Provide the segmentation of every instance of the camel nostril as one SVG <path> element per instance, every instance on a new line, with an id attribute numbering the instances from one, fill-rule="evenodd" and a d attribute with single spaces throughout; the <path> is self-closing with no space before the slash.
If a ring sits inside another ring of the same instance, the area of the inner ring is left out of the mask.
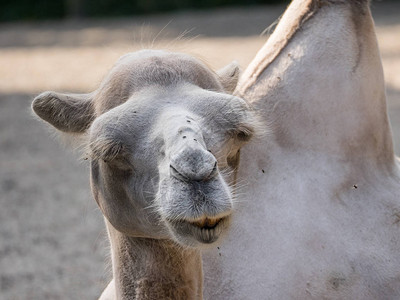
<path id="1" fill-rule="evenodd" d="M 172 165 L 170 165 L 170 173 L 172 177 L 174 177 L 179 180 L 187 182 L 188 181 L 207 181 L 213 179 L 218 173 L 218 168 L 217 163 L 216 161 L 210 173 L 202 178 L 190 178 L 193 176 L 189 176 L 182 174 L 183 173 L 179 171 Z"/>
<path id="2" fill-rule="evenodd" d="M 174 177 L 182 181 L 208 181 L 213 179 L 217 176 L 219 171 L 216 158 L 209 152 L 208 152 L 200 145 L 193 145 L 193 144 L 181 149 L 176 153 L 172 155 L 169 162 L 170 172 L 171 177 Z"/>
<path id="3" fill-rule="evenodd" d="M 206 180 L 212 179 L 213 178 L 217 175 L 218 171 L 217 162 L 215 162 L 215 163 L 212 170 L 208 176 L 207 176 Z"/>
<path id="4" fill-rule="evenodd" d="M 184 175 L 181 174 L 176 168 L 171 165 L 170 166 L 170 172 L 171 176 L 172 176 L 182 181 L 189 181 L 189 178 Z"/>

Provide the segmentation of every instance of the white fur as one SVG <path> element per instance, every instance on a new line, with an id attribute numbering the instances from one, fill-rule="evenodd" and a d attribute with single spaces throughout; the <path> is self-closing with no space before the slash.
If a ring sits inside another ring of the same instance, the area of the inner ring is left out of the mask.
<path id="1" fill-rule="evenodd" d="M 275 32 L 245 72 L 236 92 L 249 101 L 262 116 L 273 123 L 273 133 L 265 138 L 253 140 L 242 149 L 238 180 L 247 182 L 241 189 L 241 203 L 233 217 L 232 229 L 220 247 L 203 255 L 205 285 L 204 294 L 206 299 L 400 299 L 400 172 L 393 153 L 392 138 L 387 116 L 382 66 L 367 1 L 311 1 L 294 0 L 283 17 Z"/>

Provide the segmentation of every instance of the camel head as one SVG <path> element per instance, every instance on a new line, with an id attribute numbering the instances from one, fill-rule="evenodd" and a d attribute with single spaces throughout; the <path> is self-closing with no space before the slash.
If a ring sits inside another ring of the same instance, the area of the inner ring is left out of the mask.
<path id="1" fill-rule="evenodd" d="M 251 138 L 254 130 L 252 113 L 244 100 L 230 94 L 235 87 L 238 79 L 238 66 L 232 63 L 215 74 L 201 62 L 187 55 L 153 50 L 143 50 L 122 56 L 95 92 L 82 95 L 47 92 L 36 97 L 32 106 L 36 114 L 62 132 L 85 137 L 91 169 L 91 184 L 94 197 L 108 222 L 117 230 L 130 236 L 173 240 L 184 246 L 195 247 L 215 242 L 229 226 L 229 220 L 233 210 L 232 184 L 241 146 Z"/>

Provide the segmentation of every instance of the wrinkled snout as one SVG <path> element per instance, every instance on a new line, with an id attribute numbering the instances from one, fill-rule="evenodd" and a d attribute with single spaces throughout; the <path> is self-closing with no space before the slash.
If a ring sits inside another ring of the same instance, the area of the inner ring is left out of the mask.
<path id="1" fill-rule="evenodd" d="M 188 181 L 205 181 L 209 180 L 213 178 L 217 175 L 217 162 L 216 158 L 199 143 L 194 141 L 188 143 L 175 154 L 171 156 L 170 167 L 170 172 L 171 176 L 181 180 Z"/>
<path id="2" fill-rule="evenodd" d="M 228 185 L 218 170 L 217 160 L 208 149 L 203 137 L 204 131 L 200 125 L 187 113 L 178 115 L 174 114 L 168 116 L 165 128 L 167 140 L 165 138 L 166 152 L 165 167 L 169 166 L 169 175 L 163 172 L 164 178 L 159 190 L 160 212 L 175 240 L 182 245 L 194 247 L 215 243 L 230 225 L 230 216 L 233 210 L 232 194 Z"/>

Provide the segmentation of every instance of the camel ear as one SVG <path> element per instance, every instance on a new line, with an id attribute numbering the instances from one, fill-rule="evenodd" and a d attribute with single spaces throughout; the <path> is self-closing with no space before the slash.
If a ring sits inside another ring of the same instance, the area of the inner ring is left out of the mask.
<path id="1" fill-rule="evenodd" d="M 229 64 L 216 72 L 226 92 L 231 93 L 233 93 L 237 85 L 239 78 L 240 72 L 240 68 L 237 62 L 238 61 L 233 61 L 233 62 Z"/>
<path id="2" fill-rule="evenodd" d="M 83 133 L 90 125 L 95 117 L 94 110 L 92 104 L 92 94 L 65 94 L 53 92 L 44 92 L 35 98 L 32 104 L 32 109 L 40 118 L 49 123 L 57 129 L 64 132 L 71 133 Z"/>

